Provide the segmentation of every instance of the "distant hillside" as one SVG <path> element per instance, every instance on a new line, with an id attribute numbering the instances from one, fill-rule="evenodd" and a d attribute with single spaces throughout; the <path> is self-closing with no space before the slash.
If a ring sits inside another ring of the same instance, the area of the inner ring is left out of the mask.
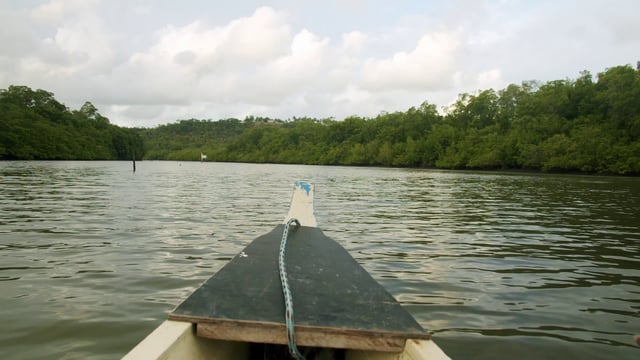
<path id="1" fill-rule="evenodd" d="M 146 159 L 163 160 L 199 160 L 201 151 L 211 151 L 212 148 L 219 147 L 231 141 L 253 125 L 250 120 L 242 121 L 235 119 L 230 119 L 215 121 L 192 119 L 188 120 L 181 120 L 176 123 L 158 126 L 157 128 L 140 130 L 140 135 L 144 140 L 148 150 L 146 155 Z"/>
<path id="2" fill-rule="evenodd" d="M 210 161 L 221 161 L 419 167 L 458 169 L 524 169 L 528 170 L 617 174 L 640 174 L 640 71 L 629 66 L 616 66 L 598 74 L 595 80 L 586 70 L 575 80 L 557 80 L 544 83 L 528 81 L 498 91 L 491 89 L 471 94 L 461 94 L 443 117 L 437 112 L 435 106 L 425 102 L 404 112 L 384 113 L 372 118 L 350 117 L 344 120 L 300 118 L 287 121 L 249 118 L 243 121 L 232 119 L 218 121 L 186 120 L 141 132 L 148 147 L 147 159 L 198 160 L 204 152 Z"/>
<path id="3" fill-rule="evenodd" d="M 53 94 L 44 90 L 33 90 L 25 86 L 10 86 L 9 88 L 0 90 L 0 159 L 83 160 L 109 160 L 124 159 L 131 160 L 135 154 L 136 158 L 143 158 L 144 148 L 142 140 L 135 130 L 123 128 L 110 124 L 108 119 L 99 114 L 97 109 L 89 102 L 85 103 L 80 110 L 71 111 L 55 99 Z"/>
<path id="4" fill-rule="evenodd" d="M 72 111 L 55 100 L 51 93 L 22 86 L 12 86 L 0 92 L 0 159 L 131 159 L 134 153 L 137 158 L 197 161 L 204 152 L 210 161 L 416 167 L 456 169 L 512 169 L 630 175 L 640 175 L 640 70 L 627 66 L 616 66 L 594 76 L 583 71 L 578 78 L 545 82 L 527 81 L 519 85 L 512 84 L 501 90 L 488 89 L 471 94 L 462 94 L 443 116 L 428 102 L 403 112 L 384 113 L 372 118 L 353 116 L 340 121 L 329 119 L 297 118 L 286 120 L 248 117 L 244 120 L 230 119 L 216 121 L 190 119 L 149 129 L 127 129 L 111 125 L 89 101 L 81 109 Z"/>

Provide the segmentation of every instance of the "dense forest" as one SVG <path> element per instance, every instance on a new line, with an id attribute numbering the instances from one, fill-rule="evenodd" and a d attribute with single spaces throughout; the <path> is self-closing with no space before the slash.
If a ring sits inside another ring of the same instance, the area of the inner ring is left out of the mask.
<path id="1" fill-rule="evenodd" d="M 403 112 L 383 113 L 373 118 L 350 117 L 340 121 L 329 119 L 295 118 L 287 121 L 265 118 L 228 119 L 215 122 L 191 119 L 142 131 L 150 159 L 197 160 L 202 151 L 212 161 L 221 161 L 390 166 L 459 169 L 524 169 L 528 170 L 640 175 L 640 70 L 627 66 L 616 66 L 598 74 L 596 82 L 589 72 L 583 71 L 576 80 L 557 80 L 544 83 L 528 81 L 497 91 L 490 89 L 471 94 L 461 94 L 455 103 L 441 116 L 434 105 L 426 103 Z"/>
<path id="2" fill-rule="evenodd" d="M 496 91 L 492 89 L 479 91 L 473 94 L 462 94 L 442 115 L 434 105 L 427 102 L 403 112 L 383 113 L 371 118 L 353 116 L 342 120 L 305 118 L 281 119 L 248 117 L 243 120 L 227 119 L 217 121 L 190 119 L 149 129 L 123 129 L 112 125 L 88 102 L 78 111 L 70 111 L 56 101 L 51 93 L 20 87 L 0 91 L 0 158 L 54 159 L 73 158 L 92 159 L 105 158 L 128 159 L 133 151 L 147 159 L 199 160 L 201 152 L 207 155 L 209 161 L 220 161 L 415 167 L 457 169 L 514 169 L 632 175 L 640 175 L 640 70 L 627 66 L 615 66 L 594 77 L 585 70 L 578 78 L 545 82 L 528 81 Z"/>
<path id="3" fill-rule="evenodd" d="M 144 145 L 138 131 L 112 125 L 106 117 L 102 116 L 91 102 L 87 102 L 78 110 L 72 111 L 55 99 L 53 94 L 44 90 L 33 90 L 25 86 L 10 86 L 9 88 L 0 90 L 0 159 L 83 160 L 131 160 L 135 157 L 139 159 L 144 156 Z"/>

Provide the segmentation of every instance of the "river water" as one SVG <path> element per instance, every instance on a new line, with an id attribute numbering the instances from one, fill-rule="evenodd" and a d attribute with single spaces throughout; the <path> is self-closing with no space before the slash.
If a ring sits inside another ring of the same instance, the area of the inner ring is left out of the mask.
<path id="1" fill-rule="evenodd" d="M 0 162 L 0 359 L 115 359 L 121 357 L 164 319 L 169 311 L 257 236 L 269 231 L 285 218 L 294 180 L 308 180 L 316 183 L 316 215 L 323 232 L 339 242 L 430 331 L 441 348 L 455 359 L 640 359 L 640 347 L 633 343 L 633 334 L 640 334 L 640 178 L 508 173 L 485 173 L 373 168 L 205 163 L 151 162 L 138 162 L 135 175 L 128 162 Z"/>

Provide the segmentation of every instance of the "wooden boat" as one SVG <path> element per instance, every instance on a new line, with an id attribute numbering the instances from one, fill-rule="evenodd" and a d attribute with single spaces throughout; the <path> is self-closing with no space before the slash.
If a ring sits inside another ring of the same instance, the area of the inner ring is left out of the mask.
<path id="1" fill-rule="evenodd" d="M 286 358 L 298 351 L 307 358 L 374 359 L 440 360 L 449 358 L 431 339 L 430 334 L 336 242 L 326 237 L 317 227 L 314 211 L 314 186 L 308 183 L 296 181 L 289 211 L 284 223 L 254 241 L 171 312 L 166 320 L 123 358 L 127 360 L 152 359 L 273 359 Z M 293 310 L 285 310 L 286 304 L 291 304 L 283 293 L 284 288 L 292 297 Z M 298 224 L 294 226 L 289 219 L 296 219 Z M 290 322 L 284 318 L 296 314 Z"/>

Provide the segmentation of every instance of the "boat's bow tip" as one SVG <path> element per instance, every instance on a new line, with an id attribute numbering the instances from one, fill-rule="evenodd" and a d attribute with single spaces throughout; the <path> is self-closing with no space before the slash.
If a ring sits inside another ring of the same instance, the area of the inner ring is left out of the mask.
<path id="1" fill-rule="evenodd" d="M 304 181 L 295 181 L 294 184 L 294 191 L 298 189 L 303 190 L 306 192 L 307 196 L 313 196 L 314 185 L 312 183 Z"/>
<path id="2" fill-rule="evenodd" d="M 295 181 L 293 194 L 291 200 L 289 212 L 284 220 L 285 224 L 290 219 L 294 218 L 298 220 L 302 226 L 316 227 L 317 225 L 314 212 L 314 184 L 304 181 Z"/>

